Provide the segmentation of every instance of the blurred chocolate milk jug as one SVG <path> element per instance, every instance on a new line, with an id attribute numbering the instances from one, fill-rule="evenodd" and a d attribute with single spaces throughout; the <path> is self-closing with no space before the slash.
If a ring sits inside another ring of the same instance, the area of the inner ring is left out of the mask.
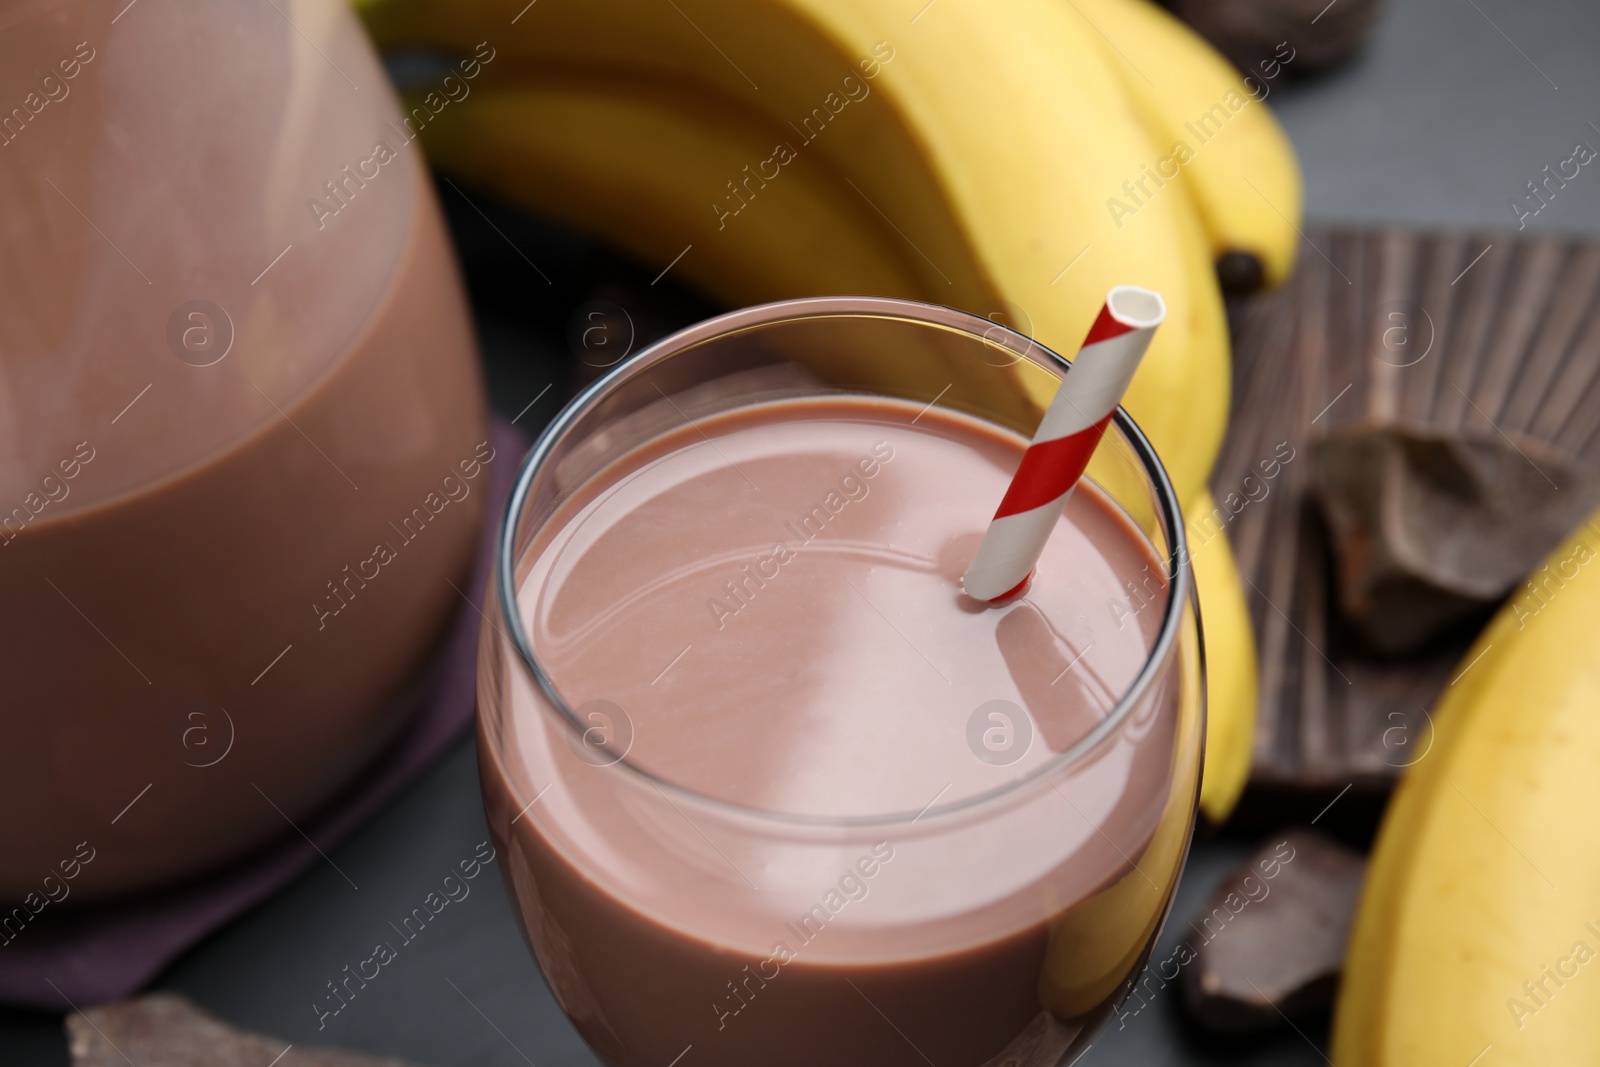
<path id="1" fill-rule="evenodd" d="M 420 151 L 360 24 L 338 0 L 23 1 L 0 8 L 0 611 L 0 899 L 8 909 L 87 847 L 95 857 L 72 884 L 73 903 L 127 894 L 201 874 L 293 830 L 368 766 L 405 725 L 411 690 L 455 610 L 480 527 L 493 457 L 465 296 Z"/>

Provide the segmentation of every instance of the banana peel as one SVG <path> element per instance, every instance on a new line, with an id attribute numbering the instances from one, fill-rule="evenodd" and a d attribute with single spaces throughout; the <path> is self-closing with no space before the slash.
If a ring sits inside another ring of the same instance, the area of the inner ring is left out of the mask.
<path id="1" fill-rule="evenodd" d="M 1525 587 L 1504 606 L 1469 652 L 1432 713 L 1427 747 L 1405 774 L 1381 825 L 1350 944 L 1333 1025 L 1332 1059 L 1343 1067 L 1461 1067 L 1480 1059 L 1486 1066 L 1594 1063 L 1600 1046 L 1600 749 L 1600 522 L 1597 514 L 1552 553 L 1536 587 Z"/>

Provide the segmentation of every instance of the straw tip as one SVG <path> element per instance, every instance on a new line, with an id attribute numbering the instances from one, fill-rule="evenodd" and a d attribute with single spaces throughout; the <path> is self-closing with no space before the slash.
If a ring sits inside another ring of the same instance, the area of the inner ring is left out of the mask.
<path id="1" fill-rule="evenodd" d="M 1117 285 L 1109 291 L 1106 301 L 1106 308 L 1113 318 L 1120 323 L 1138 329 L 1154 328 L 1164 321 L 1167 311 L 1164 300 L 1159 292 L 1132 285 Z"/>

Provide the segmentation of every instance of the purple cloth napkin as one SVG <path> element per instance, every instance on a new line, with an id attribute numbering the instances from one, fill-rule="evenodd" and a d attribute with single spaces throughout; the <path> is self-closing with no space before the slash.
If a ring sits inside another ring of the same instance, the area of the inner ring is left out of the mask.
<path id="1" fill-rule="evenodd" d="M 171 960 L 212 931 L 283 888 L 320 857 L 300 835 L 290 835 L 217 873 L 174 889 L 36 920 L 22 937 L 0 953 L 0 1003 L 66 1011 L 70 1003 L 82 1009 L 128 996 L 153 978 Z M 463 603 L 442 646 L 416 713 L 401 735 L 365 773 L 303 828 L 322 849 L 330 849 L 370 818 L 440 756 L 471 720 L 475 705 L 475 670 L 479 616 L 476 609 Z M 492 444 L 509 461 L 492 464 L 490 493 L 470 590 L 474 595 L 485 587 L 493 554 L 495 529 L 528 440 L 511 424 L 497 419 L 492 428 Z"/>

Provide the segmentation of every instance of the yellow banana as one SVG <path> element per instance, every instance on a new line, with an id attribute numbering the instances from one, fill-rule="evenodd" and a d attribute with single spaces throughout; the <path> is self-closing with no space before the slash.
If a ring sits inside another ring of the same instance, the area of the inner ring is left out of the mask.
<path id="1" fill-rule="evenodd" d="M 666 84 L 694 85 L 756 112 L 785 135 L 792 154 L 820 156 L 899 239 L 931 299 L 979 311 L 996 297 L 1024 310 L 1031 333 L 1047 345 L 1072 353 L 1111 285 L 1132 282 L 1162 291 L 1170 311 L 1125 401 L 1165 458 L 1182 498 L 1202 489 L 1224 429 L 1229 391 L 1226 327 L 1204 237 L 1187 194 L 1156 198 L 1122 231 L 1107 214 L 1104 201 L 1156 151 L 1085 23 L 1056 0 L 1014 0 L 1002 16 L 972 0 L 943 0 L 913 22 L 904 5 L 886 0 L 682 0 L 674 5 L 631 0 L 542 0 L 531 8 L 513 0 L 483 0 L 447 5 L 434 0 L 385 0 L 366 13 L 381 43 L 471 48 L 486 39 L 499 55 L 486 79 L 512 68 L 620 72 Z M 763 197 L 788 175 L 746 188 L 742 166 L 705 192 L 699 209 L 711 217 L 740 203 L 724 186 L 729 180 Z"/>
<path id="2" fill-rule="evenodd" d="M 722 221 L 705 204 L 724 182 L 771 156 L 777 136 L 755 117 L 707 99 L 705 93 L 614 78 L 543 78 L 476 90 L 422 130 L 420 142 L 438 167 L 540 214 L 599 237 L 648 264 L 667 264 L 683 254 L 673 273 L 731 308 L 785 298 L 854 293 L 924 299 L 928 294 L 896 245 L 896 235 L 816 157 L 795 159 L 781 176 L 756 192 L 760 204 Z"/>
<path id="3" fill-rule="evenodd" d="M 1383 820 L 1351 941 L 1334 1022 L 1332 1059 L 1342 1067 L 1444 1067 L 1594 1063 L 1600 1046 L 1600 752 L 1600 659 L 1594 647 L 1600 621 L 1600 525 L 1593 519 L 1555 551 L 1533 580 L 1506 604 L 1470 652 L 1433 713 L 1431 736 L 1410 739 L 1419 753 Z"/>
<path id="4" fill-rule="evenodd" d="M 1208 822 L 1216 826 L 1227 820 L 1247 784 L 1251 763 L 1257 706 L 1257 668 L 1255 640 L 1234 553 L 1225 530 L 1217 529 L 1207 537 L 1196 527 L 1193 517 L 1210 517 L 1216 507 L 1208 491 L 1200 495 L 1188 509 L 1192 569 L 1202 614 L 1206 657 L 1207 733 L 1200 807 Z"/>
<path id="5" fill-rule="evenodd" d="M 518 80 L 471 93 L 451 106 L 450 119 L 423 127 L 420 141 L 443 170 L 654 263 L 670 263 L 681 278 L 731 307 L 815 295 L 866 294 L 926 299 L 929 294 L 896 249 L 897 239 L 817 156 L 788 163 L 783 179 L 753 190 L 760 204 L 726 218 L 701 209 L 704 191 L 772 152 L 776 138 L 759 120 L 695 90 L 630 81 L 569 76 Z M 830 381 L 850 381 L 926 399 L 921 390 L 936 373 L 959 396 L 970 390 L 1002 400 L 991 388 L 995 374 L 1007 374 L 1002 361 L 906 347 L 881 352 L 868 368 L 835 361 L 839 353 L 830 346 L 809 345 L 788 355 Z M 1003 415 L 1018 426 L 1032 426 L 1048 399 L 1016 394 Z"/>
<path id="6" fill-rule="evenodd" d="M 1238 275 L 1242 269 L 1224 258 L 1242 254 L 1255 262 L 1260 282 L 1272 288 L 1288 278 L 1299 239 L 1293 220 L 1300 218 L 1302 195 L 1300 173 L 1292 145 L 1264 101 L 1286 56 L 1262 56 L 1263 68 L 1243 77 L 1225 58 L 1173 15 L 1148 0 L 1066 0 L 1095 28 L 1095 35 L 1160 150 L 1124 187 L 1110 194 L 1105 210 L 1117 217 L 1124 229 L 1135 225 L 1135 216 L 1172 181 L 1191 192 L 1211 243 L 1212 253 L 1227 274 Z M 1235 278 L 1240 288 L 1253 288 L 1248 278 Z"/>

